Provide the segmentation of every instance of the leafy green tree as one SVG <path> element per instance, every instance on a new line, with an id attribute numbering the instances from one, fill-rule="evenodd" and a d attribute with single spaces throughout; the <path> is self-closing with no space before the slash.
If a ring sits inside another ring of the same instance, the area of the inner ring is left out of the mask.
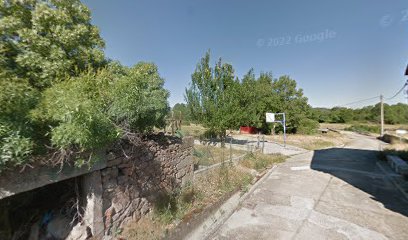
<path id="1" fill-rule="evenodd" d="M 237 90 L 238 80 L 235 79 L 234 70 L 230 64 L 222 63 L 221 59 L 216 63 L 214 67 L 210 67 L 210 54 L 208 51 L 197 66 L 195 71 L 192 75 L 192 79 L 190 87 L 186 91 L 185 98 L 193 119 L 203 124 L 211 130 L 215 132 L 223 139 L 225 138 L 226 130 L 237 125 L 237 119 L 235 115 L 237 112 L 239 92 Z"/>
<path id="2" fill-rule="evenodd" d="M 51 141 L 53 145 L 61 149 L 68 149 L 73 147 L 82 150 L 92 149 L 100 147 L 112 141 L 119 136 L 119 131 L 106 113 L 111 103 L 111 93 L 112 85 L 116 79 L 108 70 L 102 70 L 97 73 L 90 72 L 86 72 L 77 77 L 73 77 L 67 81 L 60 82 L 55 84 L 51 87 L 44 91 L 41 101 L 37 109 L 32 114 L 34 119 L 51 123 Z"/>
<path id="3" fill-rule="evenodd" d="M 44 145 L 49 143 L 49 138 L 46 134 L 48 124 L 53 125 L 56 132 L 64 127 L 57 128 L 52 122 L 46 122 L 37 118 L 32 118 L 30 112 L 38 107 L 38 103 L 44 90 L 73 76 L 79 76 L 81 72 L 87 69 L 95 69 L 106 64 L 103 52 L 104 43 L 99 34 L 99 30 L 91 24 L 90 10 L 78 0 L 68 0 L 64 1 L 54 0 L 45 1 L 41 0 L 4 0 L 0 4 L 0 128 L 3 129 L 0 140 L 0 156 L 3 166 L 20 165 L 29 160 L 29 155 L 33 152 L 38 152 Z M 70 85 L 64 87 L 60 86 L 68 92 Z M 59 110 L 49 109 L 50 112 Z"/>
<path id="4" fill-rule="evenodd" d="M 191 119 L 192 121 L 190 113 L 186 104 L 182 103 L 177 103 L 173 106 L 172 111 L 174 114 L 175 118 L 182 120 L 183 123 L 190 123 Z"/>
<path id="5" fill-rule="evenodd" d="M 163 128 L 165 124 L 165 117 L 169 110 L 168 100 L 169 92 L 163 88 L 164 83 L 164 79 L 159 76 L 157 66 L 151 63 L 141 62 L 130 68 L 125 68 L 118 80 L 114 85 L 112 93 L 112 103 L 109 108 L 108 113 L 114 121 L 118 123 L 122 129 L 127 129 L 131 131 L 145 132 L 150 131 L 155 127 Z"/>
<path id="6" fill-rule="evenodd" d="M 311 108 L 308 103 L 308 99 L 303 95 L 303 90 L 297 88 L 297 84 L 295 80 L 292 79 L 288 76 L 282 76 L 274 80 L 272 88 L 273 88 L 273 93 L 277 95 L 278 102 L 277 103 L 277 107 L 279 112 L 285 112 L 287 117 L 288 130 L 295 133 L 300 126 L 301 128 L 301 120 L 311 118 Z"/>
<path id="7" fill-rule="evenodd" d="M 54 83 L 63 80 L 67 76 L 78 75 L 80 71 L 90 68 L 97 67 L 104 63 L 104 55 L 102 50 L 104 43 L 99 34 L 99 29 L 91 24 L 90 10 L 78 0 L 51 0 L 47 1 L 39 0 L 4 0 L 0 5 L 0 70 L 10 76 L 27 79 L 32 87 L 43 89 L 50 86 Z"/>
<path id="8" fill-rule="evenodd" d="M 130 68 L 124 67 L 116 64 L 95 73 L 91 71 L 85 72 L 78 76 L 56 84 L 44 91 L 39 107 L 31 114 L 35 119 L 52 122 L 51 141 L 54 146 L 63 149 L 75 148 L 81 150 L 86 150 L 100 148 L 120 137 L 122 133 L 135 132 L 144 132 L 149 131 L 155 127 L 162 127 L 164 123 L 164 118 L 168 110 L 168 92 L 163 88 L 164 80 L 159 76 L 157 68 L 154 64 L 141 62 Z"/>
<path id="9" fill-rule="evenodd" d="M 193 118 L 211 129 L 215 129 L 220 133 L 224 133 L 227 128 L 236 128 L 243 125 L 254 126 L 269 132 L 269 127 L 265 121 L 265 112 L 285 112 L 287 116 L 287 124 L 290 131 L 295 132 L 300 126 L 301 120 L 307 118 L 311 117 L 310 107 L 307 102 L 307 98 L 303 96 L 303 90 L 298 88 L 295 80 L 291 79 L 287 76 L 283 76 L 277 79 L 273 78 L 271 73 L 261 73 L 257 79 L 252 69 L 243 77 L 242 82 L 235 77 L 232 66 L 228 64 L 222 64 L 221 60 L 217 62 L 214 68 L 211 68 L 209 63 L 210 57 L 208 52 L 201 60 L 192 76 L 192 82 L 189 89 L 186 90 L 186 100 Z"/>

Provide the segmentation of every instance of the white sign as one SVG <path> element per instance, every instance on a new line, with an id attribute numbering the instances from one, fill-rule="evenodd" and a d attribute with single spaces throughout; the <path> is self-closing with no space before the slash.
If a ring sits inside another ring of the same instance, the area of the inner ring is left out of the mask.
<path id="1" fill-rule="evenodd" d="M 275 122 L 275 114 L 273 113 L 266 113 L 266 122 L 269 123 Z"/>
<path id="2" fill-rule="evenodd" d="M 396 134 L 400 135 L 404 135 L 408 133 L 408 131 L 406 130 L 396 130 Z"/>

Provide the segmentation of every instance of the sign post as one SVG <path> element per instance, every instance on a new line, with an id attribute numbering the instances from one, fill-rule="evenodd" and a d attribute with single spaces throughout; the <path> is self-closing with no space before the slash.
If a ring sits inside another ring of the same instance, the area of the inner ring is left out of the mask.
<path id="1" fill-rule="evenodd" d="M 284 147 L 286 147 L 286 117 L 285 113 L 266 113 L 266 122 L 269 123 L 276 123 L 274 122 L 280 123 L 282 124 L 284 132 Z M 276 120 L 276 115 L 282 115 L 282 120 Z"/>

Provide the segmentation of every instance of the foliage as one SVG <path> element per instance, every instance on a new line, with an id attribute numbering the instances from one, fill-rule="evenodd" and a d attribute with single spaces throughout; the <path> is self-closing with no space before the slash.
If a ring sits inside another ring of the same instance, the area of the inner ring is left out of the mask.
<path id="1" fill-rule="evenodd" d="M 190 208 L 194 201 L 197 194 L 192 186 L 188 186 L 180 190 L 168 193 L 161 193 L 156 200 L 154 208 L 154 213 L 156 217 L 160 222 L 168 224 L 177 219 L 181 219 L 189 208 Z"/>
<path id="2" fill-rule="evenodd" d="M 20 132 L 11 130 L 10 127 L 4 124 L 0 123 L 0 172 L 5 168 L 23 165 L 29 162 L 29 156 L 31 153 L 33 148 L 33 144 L 31 140 L 21 135 Z"/>
<path id="3" fill-rule="evenodd" d="M 45 91 L 38 110 L 33 112 L 34 117 L 54 123 L 51 133 L 51 140 L 54 145 L 64 149 L 75 146 L 82 150 L 99 148 L 119 137 L 121 132 L 134 131 L 142 132 L 151 130 L 155 126 L 161 126 L 168 108 L 167 103 L 168 92 L 162 88 L 163 80 L 159 77 L 156 67 L 152 64 L 140 63 L 131 68 L 124 68 L 121 74 L 109 68 L 100 70 L 96 73 L 86 72 L 77 77 L 54 85 Z"/>
<path id="4" fill-rule="evenodd" d="M 308 135 L 315 134 L 318 127 L 319 127 L 319 123 L 317 121 L 310 119 L 306 118 L 303 118 L 299 121 L 299 125 L 297 129 L 296 133 Z"/>
<path id="5" fill-rule="evenodd" d="M 115 82 L 112 93 L 112 103 L 108 111 L 113 120 L 119 124 L 124 128 L 134 131 L 143 132 L 150 131 L 155 127 L 163 127 L 165 124 L 165 117 L 169 110 L 168 102 L 169 92 L 163 88 L 164 80 L 160 77 L 156 64 L 141 62 L 130 68 L 124 68 L 124 75 Z"/>
<path id="6" fill-rule="evenodd" d="M 268 132 L 270 127 L 265 121 L 265 112 L 285 112 L 287 117 L 287 125 L 289 131 L 294 132 L 300 127 L 300 121 L 310 116 L 310 107 L 307 102 L 307 98 L 303 96 L 303 90 L 297 88 L 296 81 L 287 76 L 282 76 L 275 80 L 271 73 L 261 73 L 257 79 L 252 69 L 243 77 L 242 81 L 235 77 L 233 67 L 229 64 L 222 63 L 221 58 L 216 64 L 214 68 L 209 67 L 210 55 L 208 52 L 201 60 L 192 76 L 192 81 L 190 86 L 186 91 L 186 96 L 187 106 L 191 113 L 192 118 L 210 129 L 215 129 L 221 137 L 227 128 L 237 128 L 240 126 L 255 126 Z"/>
<path id="7" fill-rule="evenodd" d="M 380 104 L 377 104 L 373 106 L 367 106 L 359 109 L 341 108 L 338 107 L 330 109 L 322 108 L 317 108 L 313 109 L 313 118 L 321 123 L 344 123 L 359 122 L 380 123 Z M 397 104 L 393 105 L 384 104 L 384 122 L 387 124 L 408 124 L 408 105 L 401 103 Z"/>
<path id="8" fill-rule="evenodd" d="M 31 153 L 40 153 L 49 142 L 47 134 L 47 126 L 51 123 L 32 118 L 30 112 L 36 108 L 43 91 L 47 88 L 81 72 L 89 68 L 96 68 L 105 64 L 104 54 L 101 48 L 105 45 L 100 37 L 98 29 L 90 23 L 91 19 L 89 10 L 78 0 L 59 1 L 55 0 L 46 1 L 38 0 L 5 0 L 0 5 L 0 114 L 0 125 L 2 129 L 9 129 L 2 134 L 0 145 L 1 151 L 0 156 L 3 165 L 11 166 L 20 165 L 28 161 Z"/>
<path id="9" fill-rule="evenodd" d="M 0 5 L 0 90 L 0 127 L 2 132 L 0 146 L 1 165 L 20 165 L 27 161 L 31 153 L 39 153 L 49 144 L 62 150 L 73 149 L 83 151 L 102 147 L 120 137 L 122 133 L 151 131 L 155 127 L 162 127 L 168 110 L 168 92 L 163 88 L 164 80 L 159 76 L 157 67 L 151 63 L 139 63 L 132 67 L 124 67 L 119 62 L 106 62 L 103 52 L 104 43 L 99 34 L 98 28 L 92 25 L 89 9 L 78 0 L 61 1 L 57 0 L 5 0 Z"/>
<path id="10" fill-rule="evenodd" d="M 173 106 L 172 111 L 176 119 L 182 120 L 182 124 L 185 125 L 187 125 L 192 121 L 190 113 L 186 104 L 182 103 L 178 103 Z"/>
<path id="11" fill-rule="evenodd" d="M 8 75 L 29 80 L 32 87 L 43 89 L 63 79 L 68 75 L 73 75 L 90 67 L 97 67 L 105 62 L 102 48 L 105 44 L 99 35 L 99 30 L 91 24 L 90 10 L 78 0 L 68 0 L 64 1 L 54 0 L 45 1 L 39 0 L 5 0 L 0 5 L 0 36 L 0 70 Z"/>
<path id="12" fill-rule="evenodd" d="M 105 97 L 109 95 L 110 77 L 108 71 L 102 71 L 97 74 L 90 72 L 85 73 L 77 77 L 73 77 L 67 81 L 55 84 L 51 87 L 44 91 L 43 96 L 37 110 L 33 112 L 33 117 L 54 123 L 51 130 L 51 140 L 54 145 L 60 148 L 65 149 L 75 146 L 82 150 L 100 147 L 111 141 L 117 136 L 117 132 L 114 126 L 109 120 L 108 116 L 104 113 L 104 109 L 110 100 Z"/>
<path id="13" fill-rule="evenodd" d="M 38 97 L 38 93 L 36 90 L 29 86 L 28 82 L 21 79 L 16 79 L 2 75 L 0 78 L 0 157 L 0 171 L 5 168 L 23 165 L 29 162 L 29 155 L 32 153 L 34 145 L 30 137 L 29 137 L 32 132 L 32 125 L 26 115 L 36 102 Z"/>
<path id="14" fill-rule="evenodd" d="M 240 83 L 235 79 L 233 67 L 229 64 L 223 63 L 221 59 L 216 63 L 214 67 L 210 67 L 210 53 L 208 52 L 201 60 L 192 76 L 192 81 L 189 88 L 185 90 L 187 91 L 185 96 L 192 118 L 215 132 L 223 139 L 225 139 L 226 129 L 238 126 L 237 119 L 235 116 L 237 107 L 239 93 L 236 86 Z"/>
<path id="15" fill-rule="evenodd" d="M 347 128 L 344 129 L 347 131 L 352 131 L 360 133 L 374 133 L 379 134 L 380 132 L 380 127 L 376 125 L 370 125 L 356 124 L 358 125 L 353 125 Z"/>

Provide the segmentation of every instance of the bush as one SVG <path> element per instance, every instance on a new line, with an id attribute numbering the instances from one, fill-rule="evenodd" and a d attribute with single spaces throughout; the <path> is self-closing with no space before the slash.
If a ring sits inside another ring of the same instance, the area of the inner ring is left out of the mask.
<path id="1" fill-rule="evenodd" d="M 28 138 L 21 136 L 19 132 L 13 131 L 7 126 L 0 124 L 0 172 L 8 167 L 20 166 L 25 164 L 30 161 L 29 157 L 33 149 L 33 145 L 32 141 Z"/>
<path id="2" fill-rule="evenodd" d="M 110 84 L 109 74 L 106 70 L 95 75 L 90 72 L 55 85 L 45 91 L 39 107 L 33 114 L 34 118 L 39 118 L 54 123 L 51 129 L 51 143 L 58 148 L 65 149 L 72 147 L 77 147 L 82 150 L 97 148 L 112 141 L 118 136 L 119 131 L 104 112 L 104 109 L 109 102 L 108 96 Z"/>
<path id="3" fill-rule="evenodd" d="M 168 109 L 167 101 L 168 93 L 163 87 L 163 80 L 158 76 L 157 68 L 152 64 L 140 63 L 131 68 L 122 67 L 122 71 L 118 71 L 119 65 L 115 69 L 109 68 L 96 72 L 87 72 L 63 82 L 56 84 L 44 91 L 39 107 L 32 114 L 33 118 L 44 120 L 52 123 L 51 136 L 51 141 L 54 146 L 63 149 L 74 147 L 85 150 L 100 148 L 120 137 L 122 132 L 132 131 L 143 132 L 152 130 L 154 126 L 161 127 L 164 123 L 164 117 Z"/>
<path id="4" fill-rule="evenodd" d="M 296 130 L 296 133 L 308 135 L 314 134 L 316 133 L 319 126 L 319 124 L 317 121 L 306 118 L 300 120 L 299 125 Z"/>
<path id="5" fill-rule="evenodd" d="M 37 101 L 38 96 L 38 92 L 29 86 L 28 82 L 22 79 L 10 78 L 3 75 L 0 78 L 0 161 L 0 172 L 8 167 L 23 165 L 29 161 L 29 156 L 33 150 L 33 141 L 28 137 L 32 132 L 31 127 L 31 123 L 27 117 L 28 113 L 34 106 Z"/>
<path id="6" fill-rule="evenodd" d="M 141 62 L 133 67 L 126 70 L 126 74 L 118 79 L 114 84 L 112 91 L 112 102 L 109 108 L 108 113 L 113 120 L 124 127 L 134 131 L 142 132 L 151 131 L 154 127 L 163 128 L 165 125 L 165 117 L 169 110 L 167 99 L 169 95 L 168 91 L 163 88 L 164 80 L 159 76 L 157 67 L 154 64 Z"/>

